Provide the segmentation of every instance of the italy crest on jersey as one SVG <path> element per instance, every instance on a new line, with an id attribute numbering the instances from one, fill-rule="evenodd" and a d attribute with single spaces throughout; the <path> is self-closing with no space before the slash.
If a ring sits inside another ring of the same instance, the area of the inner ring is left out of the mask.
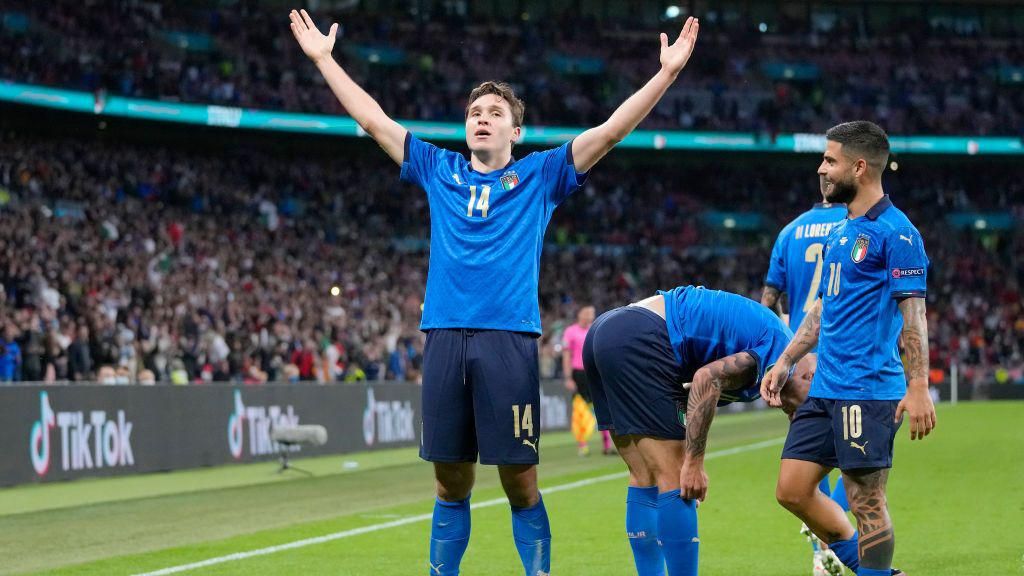
<path id="1" fill-rule="evenodd" d="M 500 181 L 502 186 L 505 191 L 508 191 L 512 189 L 520 182 L 518 174 L 514 171 L 509 171 L 500 177 Z"/>
<path id="2" fill-rule="evenodd" d="M 862 262 L 866 257 L 868 253 L 869 239 L 868 235 L 860 234 L 854 243 L 850 258 L 856 263 Z"/>

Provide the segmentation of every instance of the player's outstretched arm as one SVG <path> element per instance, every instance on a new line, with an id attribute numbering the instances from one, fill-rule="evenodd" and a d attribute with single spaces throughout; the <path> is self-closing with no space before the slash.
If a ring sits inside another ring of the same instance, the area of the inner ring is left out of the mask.
<path id="1" fill-rule="evenodd" d="M 933 403 L 928 390 L 928 377 L 929 347 L 925 299 L 921 298 L 905 298 L 898 304 L 903 317 L 904 323 L 901 335 L 906 356 L 905 365 L 908 381 L 907 391 L 897 408 L 895 416 L 897 422 L 905 412 L 909 414 L 911 439 L 924 439 L 936 425 L 936 415 Z"/>
<path id="2" fill-rule="evenodd" d="M 686 450 L 683 468 L 680 473 L 680 487 L 683 498 L 703 500 L 706 496 L 708 481 L 703 464 L 709 430 L 722 392 L 742 389 L 756 382 L 758 365 L 754 357 L 745 351 L 726 357 L 706 365 L 695 373 L 692 382 L 684 385 L 689 391 L 686 418 Z"/>
<path id="3" fill-rule="evenodd" d="M 348 75 L 332 57 L 332 51 L 335 44 L 338 27 L 338 23 L 332 24 L 327 36 L 321 33 L 305 10 L 298 11 L 292 10 L 289 16 L 291 21 L 290 28 L 303 51 L 315 64 L 342 105 L 363 129 L 373 138 L 396 163 L 401 164 L 404 158 L 404 145 L 406 130 L 386 114 L 375 100 L 357 84 Z"/>
<path id="4" fill-rule="evenodd" d="M 781 392 L 788 380 L 790 369 L 794 365 L 817 345 L 820 330 L 822 306 L 822 302 L 819 297 L 808 311 L 805 317 L 793 338 L 775 364 L 762 380 L 760 394 L 771 407 L 783 407 Z"/>
<path id="5" fill-rule="evenodd" d="M 660 34 L 661 47 L 660 56 L 661 68 L 655 76 L 617 108 L 613 114 L 602 124 L 586 131 L 573 140 L 572 154 L 577 172 L 587 172 L 617 144 L 623 140 L 651 111 L 684 67 L 692 54 L 699 30 L 699 21 L 691 16 L 685 23 L 677 39 L 669 46 L 667 34 Z"/>

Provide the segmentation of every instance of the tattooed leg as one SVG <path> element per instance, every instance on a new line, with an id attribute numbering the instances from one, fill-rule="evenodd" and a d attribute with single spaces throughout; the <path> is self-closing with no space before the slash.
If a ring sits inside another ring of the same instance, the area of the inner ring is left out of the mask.
<path id="1" fill-rule="evenodd" d="M 881 569 L 890 569 L 895 547 L 893 526 L 888 511 L 885 491 L 888 474 L 888 468 L 865 471 L 844 471 L 843 475 L 850 507 L 856 518 L 860 535 L 858 543 L 860 562 L 864 568 Z"/>

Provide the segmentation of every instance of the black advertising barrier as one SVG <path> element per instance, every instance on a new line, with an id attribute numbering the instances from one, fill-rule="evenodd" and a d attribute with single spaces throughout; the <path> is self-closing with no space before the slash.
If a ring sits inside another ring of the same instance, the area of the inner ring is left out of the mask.
<path id="1" fill-rule="evenodd" d="M 275 425 L 319 424 L 327 428 L 328 438 L 326 445 L 291 447 L 293 457 L 345 453 L 418 444 L 421 427 L 420 386 L 406 383 L 375 383 L 371 384 L 227 386 L 0 386 L 0 485 L 131 474 L 273 459 L 281 447 L 270 440 L 270 428 Z M 568 429 L 571 412 L 570 396 L 557 381 L 542 382 L 541 427 L 547 430 Z"/>

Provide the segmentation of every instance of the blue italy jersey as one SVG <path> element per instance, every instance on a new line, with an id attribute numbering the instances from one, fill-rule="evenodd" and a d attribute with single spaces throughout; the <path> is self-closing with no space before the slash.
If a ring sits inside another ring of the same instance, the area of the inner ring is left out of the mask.
<path id="1" fill-rule="evenodd" d="M 826 243 L 823 258 L 824 272 L 819 292 L 822 302 L 822 315 L 818 346 L 818 364 L 809 396 L 842 400 L 899 400 L 905 395 L 906 381 L 897 343 L 903 322 L 897 303 L 906 297 L 925 297 L 928 261 L 921 236 L 903 212 L 894 207 L 887 194 L 862 217 L 847 221 L 834 228 Z"/>
<path id="2" fill-rule="evenodd" d="M 757 379 L 746 389 L 722 393 L 720 404 L 739 401 L 748 402 L 758 398 L 761 380 L 785 349 L 793 335 L 781 320 L 767 308 L 748 298 L 727 292 L 691 286 L 682 286 L 666 292 L 658 291 L 665 299 L 666 319 L 670 341 L 677 360 L 683 368 L 684 377 L 688 379 L 700 368 L 709 363 L 739 352 L 749 352 L 758 362 Z"/>
<path id="3" fill-rule="evenodd" d="M 406 138 L 401 179 L 425 189 L 430 208 L 431 228 L 429 267 L 421 330 L 440 328 L 469 328 L 541 333 L 538 294 L 540 258 L 545 230 L 555 208 L 583 183 L 586 176 L 575 173 L 570 142 L 554 149 L 533 153 L 498 170 L 485 174 L 474 171 L 465 156 L 419 140 L 409 133 Z"/>
<path id="4" fill-rule="evenodd" d="M 815 302 L 822 275 L 822 249 L 831 229 L 847 217 L 847 207 L 842 204 L 827 206 L 819 203 L 795 219 L 780 231 L 773 248 L 765 284 L 787 294 L 789 305 L 789 326 L 793 331 L 797 330 L 806 313 Z"/>

